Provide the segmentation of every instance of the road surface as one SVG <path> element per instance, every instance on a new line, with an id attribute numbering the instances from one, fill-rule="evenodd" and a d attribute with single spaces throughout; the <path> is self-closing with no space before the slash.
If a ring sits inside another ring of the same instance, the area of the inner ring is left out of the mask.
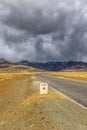
<path id="1" fill-rule="evenodd" d="M 49 85 L 50 86 L 62 93 L 75 101 L 80 104 L 87 108 L 87 82 L 85 81 L 79 81 L 77 80 L 64 78 L 60 77 L 56 77 L 44 75 L 38 74 L 40 75 L 35 75 L 37 78 L 43 81 L 48 83 Z"/>

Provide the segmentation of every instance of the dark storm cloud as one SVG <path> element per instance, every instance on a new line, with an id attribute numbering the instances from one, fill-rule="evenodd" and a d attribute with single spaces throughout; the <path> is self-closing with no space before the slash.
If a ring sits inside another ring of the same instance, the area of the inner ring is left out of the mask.
<path id="1" fill-rule="evenodd" d="M 51 0 L 53 1 L 47 0 L 16 0 L 13 2 L 10 0 L 0 0 L 0 57 L 3 57 L 11 60 L 16 61 L 24 59 L 32 61 L 55 61 L 76 60 L 87 61 L 87 55 L 86 57 L 87 51 L 87 4 L 86 0 Z"/>

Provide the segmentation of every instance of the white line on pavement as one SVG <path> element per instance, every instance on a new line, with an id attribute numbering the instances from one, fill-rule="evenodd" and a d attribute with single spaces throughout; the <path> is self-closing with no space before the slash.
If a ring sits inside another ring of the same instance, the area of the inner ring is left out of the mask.
<path id="1" fill-rule="evenodd" d="M 63 94 L 57 90 L 51 87 L 50 87 L 53 91 L 57 92 L 64 97 L 76 104 L 82 108 L 86 110 L 87 110 L 87 108 L 79 103 L 78 103 L 72 99 L 67 96 Z"/>

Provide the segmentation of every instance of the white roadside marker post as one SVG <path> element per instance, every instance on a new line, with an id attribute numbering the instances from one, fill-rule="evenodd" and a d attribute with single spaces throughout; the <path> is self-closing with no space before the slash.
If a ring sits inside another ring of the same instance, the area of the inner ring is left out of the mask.
<path id="1" fill-rule="evenodd" d="M 40 94 L 48 94 L 48 84 L 46 83 L 40 83 Z"/>

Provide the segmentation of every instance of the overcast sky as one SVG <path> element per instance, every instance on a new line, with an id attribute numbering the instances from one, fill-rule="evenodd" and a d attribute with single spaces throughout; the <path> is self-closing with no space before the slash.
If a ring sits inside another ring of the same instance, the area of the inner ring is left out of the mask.
<path id="1" fill-rule="evenodd" d="M 87 0 L 15 0 L 14 2 L 11 0 L 0 0 L 0 57 L 3 58 L 13 61 L 27 60 L 32 61 L 40 61 L 38 62 L 47 61 L 64 61 L 68 60 L 77 61 L 83 61 L 87 62 Z"/>

